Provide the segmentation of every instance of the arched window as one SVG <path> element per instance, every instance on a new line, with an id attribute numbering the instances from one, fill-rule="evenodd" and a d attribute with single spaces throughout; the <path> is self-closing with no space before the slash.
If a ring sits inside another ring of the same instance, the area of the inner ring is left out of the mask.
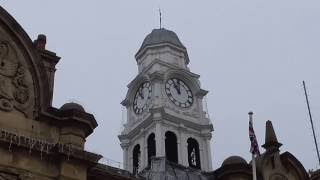
<path id="1" fill-rule="evenodd" d="M 156 149 L 155 134 L 153 133 L 151 134 L 150 134 L 147 140 L 148 156 L 148 165 L 150 165 L 151 161 L 151 157 L 155 156 L 156 154 Z"/>
<path id="2" fill-rule="evenodd" d="M 192 138 L 188 138 L 187 142 L 188 144 L 188 160 L 189 166 L 195 168 L 199 169 L 201 168 L 200 163 L 200 162 L 199 145 L 197 141 L 196 140 Z"/>
<path id="3" fill-rule="evenodd" d="M 135 146 L 133 150 L 133 174 L 136 174 L 138 171 L 140 163 L 140 153 L 141 155 L 140 149 L 140 145 L 138 144 L 136 145 Z"/>
<path id="4" fill-rule="evenodd" d="M 172 162 L 178 163 L 178 158 L 177 143 L 177 139 L 176 135 L 172 132 L 171 131 L 167 131 L 165 134 L 165 149 L 167 161 L 168 160 Z"/>

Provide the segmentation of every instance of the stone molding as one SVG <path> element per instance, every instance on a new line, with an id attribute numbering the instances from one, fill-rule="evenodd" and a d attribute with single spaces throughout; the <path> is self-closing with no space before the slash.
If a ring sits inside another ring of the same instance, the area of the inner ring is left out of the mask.
<path id="1" fill-rule="evenodd" d="M 42 139 L 29 137 L 21 135 L 15 133 L 0 129 L 0 138 L 1 146 L 7 147 L 8 151 L 12 151 L 16 149 L 23 149 L 27 151 L 31 154 L 32 153 L 38 153 L 41 159 L 47 156 L 60 156 L 64 157 L 68 160 L 72 158 L 88 162 L 89 163 L 96 163 L 103 157 L 97 154 L 78 149 L 72 146 L 72 144 L 63 144 L 59 142 L 49 142 Z"/>

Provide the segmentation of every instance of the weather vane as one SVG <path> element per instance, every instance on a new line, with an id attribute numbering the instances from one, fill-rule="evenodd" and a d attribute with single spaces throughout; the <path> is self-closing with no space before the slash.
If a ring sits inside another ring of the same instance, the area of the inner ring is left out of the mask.
<path id="1" fill-rule="evenodd" d="M 162 27 L 162 21 L 161 23 L 162 19 L 161 10 L 159 7 L 159 11 L 160 25 L 160 30 Z"/>

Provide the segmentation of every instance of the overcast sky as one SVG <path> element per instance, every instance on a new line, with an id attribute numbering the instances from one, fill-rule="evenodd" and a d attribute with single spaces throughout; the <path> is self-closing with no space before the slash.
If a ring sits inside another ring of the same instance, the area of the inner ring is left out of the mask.
<path id="1" fill-rule="evenodd" d="M 120 102 L 124 99 L 127 90 L 126 86 L 137 74 L 137 67 L 134 56 L 146 35 L 159 26 L 158 8 L 161 7 L 164 27 L 176 32 L 182 42 L 187 48 L 190 60 L 189 66 L 191 71 L 201 75 L 202 88 L 210 91 L 207 97 L 209 111 L 214 128 L 212 143 L 213 167 L 218 169 L 224 159 L 232 155 L 239 155 L 250 161 L 248 130 L 248 111 L 254 111 L 254 126 L 260 146 L 264 143 L 265 121 L 272 120 L 279 141 L 284 144 L 281 148 L 282 152 L 289 151 L 299 159 L 307 170 L 319 168 L 301 80 L 306 80 L 317 135 L 319 138 L 320 122 L 320 81 L 319 77 L 320 57 L 320 0 L 208 0 L 196 1 L 170 0 L 102 1 L 59 0 L 51 1 L 30 0 L 26 1 L 12 0 L 8 1 L 0 0 L 1 4 L 21 25 L 33 40 L 40 33 L 47 34 L 47 49 L 55 52 L 62 58 L 57 66 L 53 106 L 58 107 L 67 102 L 75 101 L 83 105 L 88 112 L 93 114 L 100 125 L 86 141 L 86 149 L 101 154 L 107 158 L 122 162 L 122 153 L 117 136 L 119 132 L 122 120 Z"/>

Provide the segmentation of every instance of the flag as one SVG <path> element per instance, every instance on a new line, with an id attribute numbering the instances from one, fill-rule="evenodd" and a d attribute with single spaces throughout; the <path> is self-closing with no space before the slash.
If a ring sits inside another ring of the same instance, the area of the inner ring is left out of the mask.
<path id="1" fill-rule="evenodd" d="M 259 147 L 258 144 L 257 139 L 255 135 L 254 128 L 253 130 L 252 114 L 254 113 L 250 112 L 249 115 L 250 116 L 249 121 L 249 138 L 251 142 L 251 146 L 250 151 L 253 155 L 260 155 Z"/>

